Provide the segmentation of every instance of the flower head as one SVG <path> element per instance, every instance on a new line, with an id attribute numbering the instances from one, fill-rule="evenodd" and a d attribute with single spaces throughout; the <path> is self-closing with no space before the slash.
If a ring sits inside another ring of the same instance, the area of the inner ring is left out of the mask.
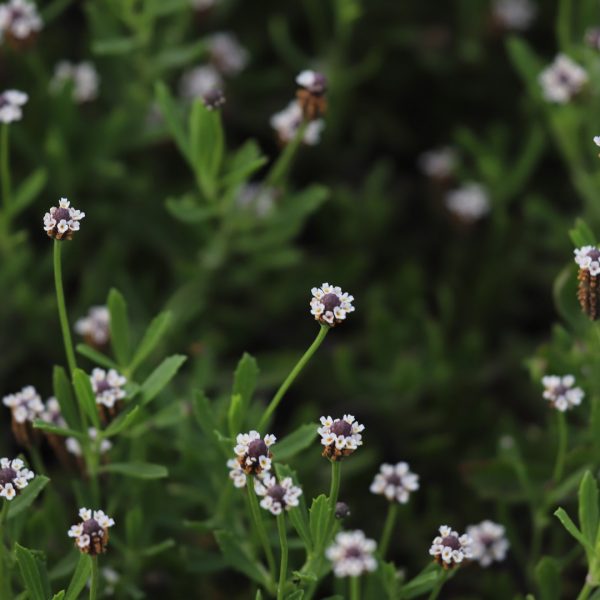
<path id="1" fill-rule="evenodd" d="M 312 297 L 310 304 L 311 313 L 319 323 L 333 327 L 345 320 L 348 313 L 354 312 L 355 308 L 352 304 L 354 300 L 353 296 L 343 292 L 339 286 L 335 286 L 324 283 L 319 287 L 315 287 L 311 289 Z"/>
<path id="2" fill-rule="evenodd" d="M 279 140 L 282 144 L 286 144 L 292 141 L 295 137 L 304 120 L 302 108 L 298 101 L 291 101 L 285 109 L 273 115 L 270 120 L 270 124 L 277 133 Z M 323 119 L 317 119 L 310 122 L 306 127 L 303 135 L 302 142 L 307 145 L 315 145 L 319 143 L 322 130 L 323 130 L 325 125 Z"/>
<path id="3" fill-rule="evenodd" d="M 60 405 L 56 397 L 49 397 L 45 404 L 44 409 L 39 418 L 45 422 L 60 427 L 66 427 L 66 422 L 62 415 Z"/>
<path id="4" fill-rule="evenodd" d="M 62 90 L 67 82 L 72 82 L 73 87 L 72 92 L 73 99 L 78 103 L 83 103 L 91 101 L 97 98 L 99 85 L 99 75 L 93 63 L 86 61 L 79 63 L 72 63 L 68 61 L 61 61 L 55 66 L 54 75 L 49 87 L 53 90 Z"/>
<path id="5" fill-rule="evenodd" d="M 527 29 L 535 17 L 537 12 L 537 6 L 530 0 L 495 0 L 493 7 L 493 14 L 497 22 L 506 29 L 522 31 Z"/>
<path id="6" fill-rule="evenodd" d="M 335 519 L 341 520 L 346 518 L 351 515 L 351 511 L 350 506 L 346 503 L 341 501 L 336 503 L 335 510 Z"/>
<path id="7" fill-rule="evenodd" d="M 82 508 L 78 511 L 81 522 L 71 527 L 68 532 L 68 536 L 74 538 L 76 545 L 81 552 L 93 556 L 105 553 L 109 537 L 108 531 L 115 523 L 113 519 L 109 517 L 101 510 L 93 511 L 86 508 Z"/>
<path id="8" fill-rule="evenodd" d="M 14 42 L 22 42 L 41 30 L 43 24 L 35 4 L 27 0 L 10 0 L 4 4 L 0 4 L 0 39 L 6 38 Z"/>
<path id="9" fill-rule="evenodd" d="M 39 394 L 33 386 L 25 386 L 21 391 L 14 394 L 9 394 L 3 398 L 3 404 L 11 409 L 13 420 L 20 424 L 33 421 L 39 417 L 44 410 L 44 405 Z"/>
<path id="10" fill-rule="evenodd" d="M 225 75 L 235 75 L 242 71 L 247 65 L 249 58 L 248 51 L 242 46 L 234 35 L 228 32 L 218 32 L 210 36 L 207 42 L 211 60 L 218 70 Z"/>
<path id="11" fill-rule="evenodd" d="M 80 221 L 85 217 L 85 213 L 70 206 L 70 202 L 65 198 L 61 198 L 58 207 L 51 207 L 49 211 L 44 216 L 44 229 L 49 237 L 59 240 L 70 240 L 74 232 L 79 231 L 80 227 Z"/>
<path id="12" fill-rule="evenodd" d="M 202 99 L 206 95 L 214 91 L 223 89 L 223 80 L 219 72 L 211 65 L 203 65 L 189 70 L 184 73 L 181 79 L 179 88 L 181 96 L 187 100 Z"/>
<path id="13" fill-rule="evenodd" d="M 92 387 L 96 397 L 96 403 L 109 409 L 113 409 L 118 401 L 122 399 L 126 396 L 126 392 L 122 387 L 127 383 L 127 379 L 112 368 L 108 372 L 100 368 L 94 368 L 90 379 Z"/>
<path id="14" fill-rule="evenodd" d="M 334 543 L 326 551 L 326 556 L 333 564 L 334 573 L 336 577 L 356 577 L 362 575 L 363 573 L 375 571 L 377 567 L 377 562 L 374 556 L 376 545 L 375 541 L 367 538 L 361 530 L 342 532 L 337 534 Z"/>
<path id="15" fill-rule="evenodd" d="M 403 504 L 408 502 L 410 493 L 419 489 L 419 476 L 413 473 L 409 469 L 409 465 L 405 462 L 400 462 L 395 465 L 383 463 L 380 468 L 380 473 L 376 474 L 373 482 L 370 487 L 371 493 L 384 495 L 390 501 L 396 501 Z"/>
<path id="16" fill-rule="evenodd" d="M 558 54 L 553 63 L 541 72 L 539 76 L 539 80 L 544 96 L 548 101 L 559 104 L 566 104 L 577 94 L 588 80 L 588 75 L 584 69 L 567 56 L 563 54 Z"/>
<path id="17" fill-rule="evenodd" d="M 476 183 L 467 183 L 461 187 L 451 191 L 446 195 L 445 202 L 448 210 L 461 220 L 467 222 L 473 222 L 485 216 L 490 210 L 490 203 L 488 195 L 484 187 Z"/>
<path id="18" fill-rule="evenodd" d="M 472 549 L 472 540 L 468 535 L 464 534 L 460 536 L 457 532 L 444 525 L 439 528 L 440 535 L 435 537 L 428 553 L 433 556 L 436 562 L 441 565 L 446 569 L 451 568 L 463 562 L 463 560 L 472 558 L 473 554 Z"/>
<path id="19" fill-rule="evenodd" d="M 299 87 L 296 94 L 303 115 L 306 120 L 313 121 L 321 116 L 325 114 L 327 106 L 326 96 L 327 88 L 327 79 L 323 73 L 310 70 L 303 70 L 296 78 L 296 82 Z"/>
<path id="20" fill-rule="evenodd" d="M 588 245 L 574 250 L 575 260 L 580 269 L 587 271 L 593 276 L 600 274 L 600 250 L 595 246 Z"/>
<path id="21" fill-rule="evenodd" d="M 452 175 L 456 167 L 457 161 L 457 155 L 455 150 L 450 147 L 442 147 L 442 148 L 430 150 L 422 154 L 419 158 L 418 164 L 423 173 L 433 179 L 447 179 Z"/>
<path id="22" fill-rule="evenodd" d="M 65 445 L 68 452 L 78 457 L 82 457 L 82 451 L 80 441 L 73 437 L 68 437 L 65 441 Z M 99 451 L 101 455 L 109 451 L 112 447 L 112 443 L 108 439 L 104 439 L 100 444 Z M 93 442 L 98 438 L 98 431 L 94 428 L 88 428 L 88 435 Z"/>
<path id="23" fill-rule="evenodd" d="M 26 93 L 16 90 L 6 90 L 0 94 L 0 123 L 4 123 L 6 124 L 21 120 L 22 116 L 22 106 L 28 102 L 28 96 Z"/>
<path id="24" fill-rule="evenodd" d="M 364 425 L 358 423 L 352 415 L 344 415 L 342 419 L 333 419 L 329 416 L 320 418 L 321 426 L 317 430 L 321 438 L 321 443 L 324 447 L 322 455 L 333 461 L 337 461 L 353 453 L 358 447 L 362 445 L 362 437 L 361 433 L 364 429 Z"/>
<path id="25" fill-rule="evenodd" d="M 278 483 L 275 477 L 268 474 L 266 474 L 259 479 L 255 479 L 255 490 L 257 494 L 263 498 L 260 503 L 261 507 L 270 511 L 274 516 L 280 514 L 284 509 L 288 510 L 299 505 L 298 499 L 302 492 L 301 488 L 293 485 L 293 480 L 289 477 L 284 478 Z"/>
<path id="26" fill-rule="evenodd" d="M 262 438 L 257 431 L 253 430 L 248 433 L 242 433 L 238 434 L 236 440 L 237 444 L 234 448 L 238 463 L 243 472 L 248 475 L 259 475 L 264 471 L 269 471 L 271 468 L 271 459 L 272 455 L 269 449 L 276 441 L 276 437 L 269 433 Z"/>
<path id="27" fill-rule="evenodd" d="M 207 110 L 211 111 L 216 110 L 224 106 L 226 102 L 226 98 L 223 91 L 219 88 L 215 88 L 205 93 L 201 98 L 204 105 Z"/>
<path id="28" fill-rule="evenodd" d="M 598 285 L 598 276 L 600 273 L 600 250 L 595 246 L 588 245 L 574 250 L 575 260 L 579 267 L 578 278 L 578 299 L 583 312 L 592 320 L 596 320 L 599 314 L 600 294 L 600 288 Z"/>
<path id="29" fill-rule="evenodd" d="M 30 480 L 34 478 L 34 473 L 26 468 L 21 459 L 15 459 L 11 460 L 7 458 L 0 458 L 0 496 L 10 501 L 16 497 L 16 495 L 28 485 Z"/>
<path id="30" fill-rule="evenodd" d="M 562 412 L 564 412 L 568 409 L 580 404 L 585 395 L 582 389 L 578 387 L 574 387 L 575 381 L 574 376 L 570 375 L 560 376 L 552 375 L 542 377 L 542 383 L 545 389 L 543 393 L 543 397 L 550 402 L 553 407 Z"/>
<path id="31" fill-rule="evenodd" d="M 509 547 L 508 539 L 506 538 L 504 526 L 495 523 L 489 520 L 484 520 L 480 524 L 467 527 L 467 534 L 472 540 L 472 559 L 478 561 L 482 567 L 487 567 L 495 561 L 499 562 L 504 560 Z"/>
<path id="32" fill-rule="evenodd" d="M 83 336 L 86 342 L 90 345 L 97 348 L 105 346 L 108 342 L 110 338 L 110 314 L 107 306 L 92 306 L 89 310 L 87 316 L 78 319 L 75 324 L 75 332 Z"/>

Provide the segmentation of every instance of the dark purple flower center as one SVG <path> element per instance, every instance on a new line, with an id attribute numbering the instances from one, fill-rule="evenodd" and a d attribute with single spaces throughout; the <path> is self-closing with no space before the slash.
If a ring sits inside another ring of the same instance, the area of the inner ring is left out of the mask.
<path id="1" fill-rule="evenodd" d="M 392 474 L 386 476 L 386 480 L 388 484 L 393 486 L 398 487 L 402 485 L 402 478 L 398 475 L 396 473 L 392 473 Z"/>
<path id="2" fill-rule="evenodd" d="M 363 557 L 363 553 L 362 549 L 356 546 L 352 546 L 348 548 L 347 547 L 345 554 L 347 559 L 348 558 L 354 558 L 359 559 Z"/>
<path id="3" fill-rule="evenodd" d="M 112 387 L 105 378 L 101 380 L 97 380 L 95 381 L 96 391 L 99 395 L 100 394 L 110 389 L 112 389 Z"/>
<path id="4" fill-rule="evenodd" d="M 326 293 L 321 300 L 321 303 L 325 306 L 325 311 L 333 311 L 337 307 L 341 305 L 341 301 L 337 294 L 331 293 Z"/>
<path id="5" fill-rule="evenodd" d="M 458 539 L 458 537 L 454 536 L 448 536 L 443 538 L 442 543 L 443 546 L 452 548 L 452 550 L 456 550 L 460 549 L 461 545 Z"/>
<path id="6" fill-rule="evenodd" d="M 331 432 L 338 436 L 342 436 L 347 437 L 351 435 L 352 429 L 352 425 L 347 422 L 348 421 L 342 420 L 336 420 L 330 428 Z"/>
<path id="7" fill-rule="evenodd" d="M 587 256 L 591 258 L 593 261 L 597 261 L 600 257 L 600 250 L 598 249 L 593 249 L 589 251 L 588 250 Z"/>
<path id="8" fill-rule="evenodd" d="M 256 439 L 249 443 L 248 448 L 248 456 L 258 461 L 261 456 L 268 456 L 268 448 L 265 442 L 261 439 Z"/>
<path id="9" fill-rule="evenodd" d="M 225 102 L 225 97 L 223 91 L 217 88 L 218 89 L 213 89 L 205 93 L 202 97 L 202 99 L 205 105 L 210 108 L 216 108 L 223 105 Z"/>
<path id="10" fill-rule="evenodd" d="M 9 105 L 9 103 L 4 94 L 0 94 L 0 108 L 2 108 L 8 105 Z"/>
<path id="11" fill-rule="evenodd" d="M 569 388 L 561 384 L 554 388 L 554 392 L 556 396 L 563 396 L 568 392 Z"/>
<path id="12" fill-rule="evenodd" d="M 92 536 L 100 534 L 101 536 L 103 533 L 103 529 L 98 522 L 94 519 L 90 519 L 83 522 L 83 532 L 88 535 Z"/>
<path id="13" fill-rule="evenodd" d="M 5 485 L 13 482 L 17 475 L 16 471 L 9 467 L 0 469 L 0 485 L 4 486 Z"/>
<path id="14" fill-rule="evenodd" d="M 270 496 L 274 501 L 278 502 L 283 505 L 284 504 L 284 498 L 286 491 L 281 485 L 277 484 L 269 488 L 267 492 L 268 496 Z"/>
<path id="15" fill-rule="evenodd" d="M 65 208 L 59 207 L 54 210 L 52 215 L 54 219 L 58 222 L 62 220 L 70 221 L 70 214 L 69 210 Z"/>

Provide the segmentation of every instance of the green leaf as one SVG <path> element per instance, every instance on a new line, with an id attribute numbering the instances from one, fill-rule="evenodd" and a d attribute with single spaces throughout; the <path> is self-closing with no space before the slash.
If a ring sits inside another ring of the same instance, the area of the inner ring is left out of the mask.
<path id="1" fill-rule="evenodd" d="M 293 591 L 293 592 L 285 596 L 285 600 L 301 600 L 304 596 L 304 590 L 300 589 L 300 590 Z"/>
<path id="2" fill-rule="evenodd" d="M 140 39 L 136 37 L 117 37 L 101 40 L 92 41 L 92 52 L 97 55 L 102 56 L 115 56 L 128 54 L 140 48 L 144 42 Z"/>
<path id="3" fill-rule="evenodd" d="M 95 395 L 93 391 L 89 375 L 80 369 L 76 369 L 73 374 L 73 385 L 79 403 L 88 417 L 92 422 L 96 429 L 100 429 L 100 423 Z"/>
<path id="4" fill-rule="evenodd" d="M 236 435 L 240 430 L 244 415 L 243 416 L 242 396 L 239 394 L 232 395 L 228 411 L 228 416 L 229 432 L 232 437 Z"/>
<path id="5" fill-rule="evenodd" d="M 172 320 L 172 313 L 169 311 L 164 311 L 155 317 L 148 327 L 141 342 L 138 347 L 129 368 L 130 373 L 134 372 L 152 352 L 160 342 L 164 336 Z"/>
<path id="6" fill-rule="evenodd" d="M 592 546 L 582 534 L 568 515 L 564 509 L 559 508 L 553 513 L 560 521 L 567 531 L 583 546 L 587 553 L 593 553 L 594 551 Z"/>
<path id="7" fill-rule="evenodd" d="M 224 556 L 227 562 L 232 568 L 237 570 L 261 585 L 269 590 L 269 578 L 263 566 L 254 559 L 246 550 L 244 545 L 238 537 L 227 531 L 222 530 L 215 533 L 215 537 Z"/>
<path id="8" fill-rule="evenodd" d="M 129 364 L 131 350 L 129 324 L 127 314 L 127 306 L 124 298 L 120 292 L 114 288 L 109 291 L 107 302 L 110 315 L 110 329 L 111 345 L 118 364 L 123 368 Z"/>
<path id="9" fill-rule="evenodd" d="M 538 563 L 535 568 L 535 578 L 539 589 L 540 595 L 539 600 L 560 600 L 561 594 L 561 580 L 558 562 L 554 559 L 550 557 L 543 557 Z"/>
<path id="10" fill-rule="evenodd" d="M 226 174 L 221 178 L 221 182 L 224 187 L 228 189 L 235 188 L 247 180 L 267 162 L 267 158 L 261 155 L 261 150 L 255 140 L 249 140 L 241 147 L 236 152 L 227 162 L 226 169 Z"/>
<path id="11" fill-rule="evenodd" d="M 413 598 L 429 593 L 435 586 L 443 575 L 442 569 L 438 566 L 434 564 L 431 564 L 414 578 L 401 587 L 401 593 L 400 597 L 407 600 Z"/>
<path id="12" fill-rule="evenodd" d="M 209 206 L 198 204 L 199 200 L 192 195 L 186 195 L 179 198 L 168 198 L 165 203 L 167 209 L 172 216 L 182 222 L 190 224 L 198 224 L 213 218 L 219 215 L 219 207 L 211 205 Z"/>
<path id="13" fill-rule="evenodd" d="M 29 595 L 29 600 L 47 600 L 51 594 L 50 588 L 45 567 L 41 560 L 36 557 L 33 552 L 22 546 L 17 543 L 15 545 L 15 554 L 23 583 Z"/>
<path id="14" fill-rule="evenodd" d="M 64 600 L 65 598 L 65 590 L 62 590 L 56 594 L 52 597 L 52 600 Z"/>
<path id="15" fill-rule="evenodd" d="M 32 173 L 19 187 L 15 193 L 8 208 L 9 215 L 16 216 L 28 207 L 36 198 L 45 186 L 47 179 L 47 172 L 45 168 L 40 168 Z"/>
<path id="16" fill-rule="evenodd" d="M 150 557 L 155 556 L 169 549 L 174 547 L 176 543 L 174 539 L 168 538 L 170 539 L 165 540 L 162 542 L 158 543 L 144 549 L 141 554 L 145 557 Z"/>
<path id="17" fill-rule="evenodd" d="M 100 466 L 99 471 L 119 474 L 134 478 L 143 479 L 158 479 L 168 477 L 168 470 L 165 466 L 156 464 L 139 462 L 129 462 L 127 463 L 112 463 Z"/>
<path id="18" fill-rule="evenodd" d="M 300 426 L 297 430 L 285 437 L 273 447 L 273 453 L 276 461 L 287 461 L 312 444 L 317 435 L 317 426 L 313 423 Z"/>
<path id="19" fill-rule="evenodd" d="M 133 425 L 139 413 L 139 406 L 136 406 L 127 412 L 122 413 L 114 420 L 110 424 L 107 429 L 102 432 L 103 437 L 106 438 L 114 436 L 121 433 Z"/>
<path id="20" fill-rule="evenodd" d="M 231 402 L 229 407 L 228 416 L 230 435 L 235 436 L 241 429 L 245 420 L 250 403 L 256 387 L 259 371 L 256 360 L 251 355 L 244 353 L 235 371 Z"/>
<path id="21" fill-rule="evenodd" d="M 291 523 L 309 552 L 312 550 L 312 539 L 306 502 L 303 494 L 299 499 L 299 505 L 293 509 L 289 510 L 287 514 Z M 296 485 L 298 482 L 298 478 L 295 472 L 287 465 L 276 464 L 275 467 L 278 478 L 282 479 L 290 476 Z"/>
<path id="22" fill-rule="evenodd" d="M 47 477 L 42 475 L 36 475 L 29 483 L 10 504 L 7 517 L 8 520 L 15 518 L 30 506 L 31 506 L 37 497 L 48 483 L 51 480 Z"/>
<path id="23" fill-rule="evenodd" d="M 386 593 L 386 597 L 391 599 L 398 598 L 400 593 L 400 578 L 398 574 L 398 571 L 394 563 L 388 562 L 381 562 L 377 570 L 376 574 L 380 581 L 382 586 Z"/>
<path id="24" fill-rule="evenodd" d="M 194 413 L 199 424 L 205 435 L 213 442 L 214 446 L 220 450 L 227 459 L 231 458 L 231 444 L 227 443 L 223 443 L 219 436 L 215 433 L 218 429 L 217 421 L 209 399 L 201 389 L 194 392 Z"/>
<path id="25" fill-rule="evenodd" d="M 80 554 L 79 560 L 70 582 L 66 593 L 65 600 L 77 600 L 80 594 L 86 585 L 91 573 L 91 558 L 85 554 Z"/>
<path id="26" fill-rule="evenodd" d="M 110 358 L 104 354 L 85 344 L 78 344 L 76 347 L 77 352 L 91 361 L 96 364 L 108 369 L 114 369 L 118 370 L 118 365 Z"/>
<path id="27" fill-rule="evenodd" d="M 309 525 L 314 548 L 320 548 L 325 541 L 325 536 L 327 535 L 326 528 L 330 511 L 328 504 L 328 498 L 323 493 L 313 500 L 309 513 Z"/>
<path id="28" fill-rule="evenodd" d="M 575 227 L 568 231 L 571 240 L 576 247 L 579 247 L 587 245 L 591 245 L 595 246 L 597 242 L 595 236 L 592 231 L 583 219 L 578 218 L 575 222 Z"/>
<path id="29" fill-rule="evenodd" d="M 78 431 L 71 429 L 59 427 L 45 421 L 39 420 L 34 420 L 33 427 L 48 433 L 64 437 L 75 437 L 79 439 L 85 438 L 85 435 Z"/>
<path id="30" fill-rule="evenodd" d="M 75 429 L 80 429 L 79 415 L 72 386 L 63 367 L 55 366 L 53 372 L 53 386 L 54 394 L 59 404 L 62 414 L 70 428 Z"/>
<path id="31" fill-rule="evenodd" d="M 148 403 L 157 396 L 176 374 L 188 357 L 181 355 L 174 355 L 165 359 L 148 377 L 141 386 L 142 406 Z"/>
<path id="32" fill-rule="evenodd" d="M 189 143 L 178 107 L 166 85 L 162 82 L 157 82 L 155 86 L 155 93 L 157 102 L 160 106 L 161 112 L 174 139 L 181 153 L 188 162 L 188 163 L 193 164 L 190 157 L 190 152 Z"/>
<path id="33" fill-rule="evenodd" d="M 597 538 L 599 519 L 599 509 L 598 504 L 599 500 L 598 487 L 597 483 L 590 471 L 586 471 L 581 481 L 578 493 L 579 509 L 579 522 L 582 534 L 593 547 Z"/>
<path id="34" fill-rule="evenodd" d="M 258 589 L 256 593 L 255 600 L 263 600 L 263 597 L 260 589 Z"/>

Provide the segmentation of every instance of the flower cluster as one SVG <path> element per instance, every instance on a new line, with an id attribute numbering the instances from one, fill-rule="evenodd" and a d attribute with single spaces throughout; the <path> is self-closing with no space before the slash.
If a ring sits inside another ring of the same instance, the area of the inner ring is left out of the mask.
<path id="1" fill-rule="evenodd" d="M 493 7 L 493 15 L 496 21 L 505 29 L 521 31 L 526 30 L 531 24 L 537 13 L 537 6 L 530 0 L 495 0 Z"/>
<path id="2" fill-rule="evenodd" d="M 577 296 L 583 312 L 592 320 L 596 320 L 599 316 L 600 294 L 600 288 L 598 284 L 598 277 L 600 273 L 600 250 L 595 246 L 587 245 L 574 250 L 575 255 L 574 259 L 579 267 L 578 278 L 578 289 Z"/>
<path id="3" fill-rule="evenodd" d="M 26 468 L 25 469 L 24 462 L 20 459 L 15 459 L 11 460 L 7 458 L 0 458 L 0 496 L 10 501 L 16 497 L 16 495 L 28 485 L 30 480 L 34 478 L 34 473 Z"/>
<path id="4" fill-rule="evenodd" d="M 55 67 L 53 78 L 50 84 L 51 89 L 56 91 L 62 90 L 69 81 L 72 85 L 72 96 L 76 103 L 83 103 L 91 101 L 97 98 L 99 86 L 99 75 L 94 65 L 90 61 L 85 61 L 77 64 L 66 61 L 60 61 Z"/>
<path id="5" fill-rule="evenodd" d="M 409 469 L 409 465 L 405 462 L 400 462 L 394 465 L 384 463 L 380 466 L 380 473 L 377 473 L 370 487 L 371 493 L 384 495 L 390 501 L 396 501 L 403 504 L 408 502 L 411 493 L 419 489 L 419 476 L 413 473 Z"/>
<path id="6" fill-rule="evenodd" d="M 31 442 L 32 430 L 31 426 L 34 421 L 42 416 L 45 407 L 40 396 L 33 386 L 26 386 L 19 392 L 5 396 L 2 403 L 7 407 L 11 409 L 12 419 L 12 430 L 15 437 L 21 445 L 26 446 Z"/>
<path id="7" fill-rule="evenodd" d="M 100 368 L 94 368 L 90 380 L 95 395 L 97 404 L 108 409 L 113 410 L 118 402 L 126 396 L 126 392 L 122 387 L 127 383 L 127 379 L 112 368 L 108 372 Z"/>
<path id="8" fill-rule="evenodd" d="M 298 101 L 291 101 L 286 108 L 272 116 L 269 123 L 276 132 L 280 143 L 285 145 L 293 140 L 297 134 L 304 121 L 302 108 Z M 302 141 L 305 145 L 317 145 L 320 141 L 321 134 L 325 124 L 321 118 L 310 122 L 305 126 Z"/>
<path id="9" fill-rule="evenodd" d="M 326 551 L 326 556 L 333 564 L 334 574 L 338 577 L 358 577 L 364 573 L 374 571 L 377 567 L 377 562 L 374 556 L 376 548 L 376 544 L 374 540 L 368 539 L 362 531 L 358 530 L 354 531 L 342 532 L 337 534 L 334 543 Z"/>
<path id="10" fill-rule="evenodd" d="M 68 532 L 68 536 L 74 538 L 76 545 L 82 553 L 88 554 L 94 556 L 105 553 L 108 542 L 108 529 L 116 524 L 113 519 L 109 517 L 101 510 L 93 511 L 86 508 L 82 508 L 78 511 L 81 522 L 71 527 Z"/>
<path id="11" fill-rule="evenodd" d="M 461 220 L 465 222 L 473 222 L 485 216 L 490 210 L 490 203 L 488 195 L 484 187 L 479 184 L 473 183 L 467 183 L 461 187 L 451 191 L 446 195 L 445 204 L 449 211 Z"/>
<path id="12" fill-rule="evenodd" d="M 23 42 L 42 29 L 43 24 L 40 16 L 34 3 L 27 0 L 9 0 L 9 2 L 0 5 L 0 39 L 6 38 L 10 41 L 15 42 Z"/>
<path id="13" fill-rule="evenodd" d="M 321 443 L 324 447 L 322 454 L 325 457 L 333 461 L 337 461 L 351 454 L 363 443 L 361 433 L 364 429 L 364 426 L 355 420 L 354 416 L 350 415 L 344 415 L 342 419 L 337 419 L 333 420 L 330 416 L 320 418 L 321 426 L 317 430 L 321 438 Z"/>
<path id="14" fill-rule="evenodd" d="M 333 327 L 345 320 L 348 313 L 354 312 L 355 308 L 352 303 L 355 300 L 353 296 L 343 292 L 339 286 L 335 286 L 324 283 L 319 287 L 315 287 L 311 289 L 312 297 L 310 304 L 311 313 L 319 323 Z"/>
<path id="15" fill-rule="evenodd" d="M 542 377 L 542 383 L 545 388 L 543 396 L 553 407 L 562 412 L 564 412 L 568 409 L 580 404 L 585 395 L 582 389 L 578 387 L 574 387 L 575 379 L 572 375 L 559 376 L 553 375 Z"/>
<path id="16" fill-rule="evenodd" d="M 0 123 L 4 123 L 6 124 L 21 120 L 22 116 L 22 107 L 28 100 L 28 96 L 26 93 L 16 90 L 6 90 L 0 94 Z"/>
<path id="17" fill-rule="evenodd" d="M 261 507 L 275 515 L 281 514 L 283 510 L 288 510 L 299 505 L 299 497 L 302 493 L 301 488 L 293 485 L 293 480 L 289 477 L 284 478 L 278 483 L 275 477 L 265 473 L 260 479 L 255 480 L 255 490 L 257 494 L 262 497 L 260 504 Z"/>
<path id="18" fill-rule="evenodd" d="M 60 405 L 58 401 L 55 397 L 50 397 L 46 402 L 39 418 L 45 422 L 60 427 L 66 427 L 66 422 L 62 415 Z"/>
<path id="19" fill-rule="evenodd" d="M 76 321 L 75 326 L 76 333 L 83 336 L 86 342 L 90 345 L 96 348 L 100 348 L 106 345 L 110 338 L 110 314 L 107 306 L 92 306 L 89 310 L 87 316 L 83 317 Z"/>
<path id="20" fill-rule="evenodd" d="M 595 276 L 600 274 L 600 250 L 595 246 L 588 245 L 574 250 L 575 259 L 574 259 L 579 268 L 583 270 L 588 271 L 590 275 Z"/>
<path id="21" fill-rule="evenodd" d="M 73 437 L 68 437 L 65 441 L 66 448 L 69 453 L 77 457 L 82 457 L 82 449 L 79 440 Z M 112 443 L 107 439 L 103 439 L 100 444 L 99 449 L 99 454 L 104 454 L 112 448 Z M 92 427 L 88 429 L 88 434 L 91 441 L 95 442 L 98 436 L 98 432 L 97 429 Z"/>
<path id="22" fill-rule="evenodd" d="M 555 59 L 553 63 L 541 72 L 539 76 L 539 82 L 542 88 L 543 95 L 548 101 L 559 104 L 566 104 L 577 94 L 588 81 L 588 75 L 584 69 L 567 56 L 563 54 L 559 54 Z"/>
<path id="23" fill-rule="evenodd" d="M 460 535 L 449 527 L 444 525 L 439 528 L 439 536 L 435 537 L 428 553 L 433 556 L 436 562 L 441 565 L 446 569 L 451 568 L 463 562 L 463 560 L 472 558 L 473 554 L 472 547 L 472 539 L 466 534 Z"/>
<path id="24" fill-rule="evenodd" d="M 276 441 L 276 437 L 271 434 L 265 435 L 263 440 L 257 431 L 253 430 L 248 433 L 241 433 L 237 435 L 234 451 L 237 456 L 237 461 L 240 468 L 246 475 L 259 475 L 264 471 L 270 471 L 272 454 L 269 449 Z"/>
<path id="25" fill-rule="evenodd" d="M 61 198 L 58 207 L 51 207 L 49 211 L 44 215 L 44 229 L 49 237 L 59 240 L 70 240 L 74 232 L 79 231 L 80 227 L 80 221 L 85 217 L 85 213 L 70 206 L 70 202 L 65 198 Z"/>
<path id="26" fill-rule="evenodd" d="M 450 147 L 443 147 L 443 148 L 431 150 L 424 153 L 419 157 L 418 163 L 421 170 L 424 174 L 433 179 L 443 180 L 448 178 L 455 172 L 457 161 L 457 155 L 455 150 Z"/>
<path id="27" fill-rule="evenodd" d="M 310 70 L 303 70 L 296 78 L 296 82 L 299 87 L 297 91 L 296 96 L 304 118 L 309 121 L 313 121 L 325 114 L 327 106 L 326 96 L 327 88 L 327 78 L 321 73 Z"/>
<path id="28" fill-rule="evenodd" d="M 488 567 L 494 562 L 499 562 L 505 559 L 509 547 L 509 543 L 506 537 L 505 531 L 505 527 L 489 520 L 484 520 L 480 524 L 467 527 L 467 535 L 472 539 L 472 559 L 478 561 L 482 567 Z"/>

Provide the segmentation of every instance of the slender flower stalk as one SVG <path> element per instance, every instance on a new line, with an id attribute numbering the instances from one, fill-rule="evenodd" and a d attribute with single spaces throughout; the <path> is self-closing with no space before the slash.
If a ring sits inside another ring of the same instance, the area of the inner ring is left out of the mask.
<path id="1" fill-rule="evenodd" d="M 554 469 L 553 480 L 556 485 L 561 481 L 563 474 L 568 443 L 568 433 L 566 419 L 564 412 L 557 411 L 557 431 L 558 437 L 556 461 Z"/>
<path id="2" fill-rule="evenodd" d="M 289 170 L 295 156 L 304 138 L 306 130 L 309 125 L 309 121 L 303 120 L 291 142 L 287 144 L 270 170 L 265 180 L 265 185 L 274 187 L 279 186 Z"/>
<path id="3" fill-rule="evenodd" d="M 61 241 L 55 238 L 54 243 L 54 270 L 56 294 L 63 339 L 68 364 L 71 375 L 77 367 L 67 312 L 64 294 L 62 276 L 61 251 Z"/>
<path id="4" fill-rule="evenodd" d="M 247 485 L 248 499 L 252 521 L 253 521 L 256 532 L 259 538 L 266 557 L 271 578 L 273 581 L 275 576 L 275 562 L 273 553 L 261 515 L 252 477 L 250 477 Z"/>
<path id="5" fill-rule="evenodd" d="M 285 521 L 285 513 L 283 512 L 277 515 L 277 522 L 281 553 L 280 570 L 279 581 L 277 591 L 277 600 L 283 600 L 285 584 L 287 579 L 288 555 L 288 545 Z"/>
<path id="6" fill-rule="evenodd" d="M 360 600 L 360 579 L 358 576 L 350 577 L 350 600 Z"/>
<path id="7" fill-rule="evenodd" d="M 317 337 L 295 366 L 277 391 L 263 415 L 258 426 L 258 430 L 264 429 L 269 422 L 274 412 L 280 403 L 288 389 L 311 358 L 324 340 L 330 328 L 328 325 L 321 325 Z"/>
<path id="8" fill-rule="evenodd" d="M 9 159 L 9 127 L 8 123 L 3 123 L 1 128 L 0 141 L 0 178 L 2 182 L 2 199 L 5 210 L 8 210 L 10 205 L 10 193 L 11 187 Z"/>
<path id="9" fill-rule="evenodd" d="M 395 502 L 389 503 L 387 515 L 382 534 L 381 540 L 379 544 L 380 555 L 382 560 L 384 559 L 390 542 L 392 533 L 396 522 L 399 504 Z"/>
<path id="10" fill-rule="evenodd" d="M 593 591 L 593 587 L 586 581 L 580 591 L 577 597 L 577 600 L 587 600 L 592 592 Z"/>
<path id="11" fill-rule="evenodd" d="M 447 570 L 443 570 L 438 579 L 435 586 L 432 591 L 430 595 L 428 600 L 436 600 L 440 593 L 442 588 L 446 582 L 450 573 L 451 572 Z"/>
<path id="12" fill-rule="evenodd" d="M 4 499 L 2 509 L 0 512 L 0 598 L 12 598 L 12 593 L 7 563 L 6 548 L 4 538 L 5 525 L 7 520 L 9 505 L 8 501 Z"/>
<path id="13" fill-rule="evenodd" d="M 339 493 L 341 477 L 341 462 L 337 461 L 332 461 L 331 464 L 332 468 L 331 475 L 331 482 L 329 498 L 329 508 L 330 510 L 326 528 L 326 535 L 324 539 L 324 543 L 328 543 L 333 533 L 333 529 L 335 524 L 335 511 Z"/>
<path id="14" fill-rule="evenodd" d="M 91 573 L 91 580 L 89 600 L 97 600 L 99 587 L 98 556 L 91 556 L 91 564 L 92 568 Z"/>

